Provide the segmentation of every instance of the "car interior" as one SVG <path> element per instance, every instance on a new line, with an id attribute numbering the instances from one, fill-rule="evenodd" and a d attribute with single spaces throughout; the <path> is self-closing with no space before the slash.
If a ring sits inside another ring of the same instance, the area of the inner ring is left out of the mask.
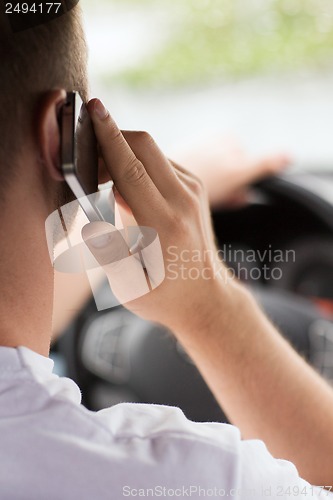
<path id="1" fill-rule="evenodd" d="M 293 169 L 284 174 L 264 180 L 252 187 L 251 201 L 243 208 L 216 210 L 213 214 L 213 221 L 220 249 L 229 267 L 252 290 L 265 312 L 289 342 L 329 381 L 333 381 L 333 203 L 333 174 L 317 167 L 314 171 Z M 197 369 L 181 346 L 165 328 L 140 319 L 119 305 L 101 312 L 97 311 L 95 301 L 91 300 L 53 346 L 51 354 L 60 373 L 74 379 L 81 389 L 84 405 L 90 409 L 97 410 L 123 402 L 153 403 L 180 407 L 188 418 L 195 421 L 228 422 L 228 417 L 222 411 Z M 242 255 L 252 251 L 254 257 L 243 262 Z M 108 292 L 106 282 L 98 292 L 102 296 Z M 234 256 L 241 256 L 228 262 L 229 251 L 232 247 Z M 276 267 L 271 255 L 276 255 Z M 278 256 L 282 248 L 284 257 Z"/>

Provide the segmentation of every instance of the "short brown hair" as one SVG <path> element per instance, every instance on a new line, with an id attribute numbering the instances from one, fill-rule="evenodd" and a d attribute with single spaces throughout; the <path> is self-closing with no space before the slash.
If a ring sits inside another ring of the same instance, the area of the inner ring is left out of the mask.
<path id="1" fill-rule="evenodd" d="M 1 8 L 0 21 L 0 171 L 0 184 L 6 183 L 12 176 L 11 172 L 16 156 L 20 151 L 25 135 L 30 132 L 33 125 L 33 117 L 37 102 L 42 94 L 54 88 L 63 88 L 68 91 L 77 90 L 85 101 L 88 97 L 87 68 L 87 50 L 82 25 L 81 10 L 79 4 L 70 11 L 53 21 L 16 33 L 10 32 L 8 19 L 3 13 L 5 8 Z M 0 0 L 0 6 L 4 7 L 4 1 Z M 6 175 L 1 171 L 6 170 Z"/>

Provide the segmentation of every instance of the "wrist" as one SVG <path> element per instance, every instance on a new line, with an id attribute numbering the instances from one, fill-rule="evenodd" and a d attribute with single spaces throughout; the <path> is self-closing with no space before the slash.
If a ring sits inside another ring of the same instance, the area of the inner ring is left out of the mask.
<path id="1" fill-rule="evenodd" d="M 181 316 L 170 321 L 168 328 L 173 331 L 178 340 L 186 344 L 191 341 L 195 341 L 201 338 L 206 339 L 208 335 L 218 334 L 220 336 L 227 335 L 228 331 L 232 330 L 232 327 L 239 316 L 244 305 L 254 299 L 248 290 L 237 280 L 233 279 L 229 279 L 225 283 L 214 279 L 206 289 L 201 291 L 200 296 L 193 297 L 193 301 L 182 312 Z"/>

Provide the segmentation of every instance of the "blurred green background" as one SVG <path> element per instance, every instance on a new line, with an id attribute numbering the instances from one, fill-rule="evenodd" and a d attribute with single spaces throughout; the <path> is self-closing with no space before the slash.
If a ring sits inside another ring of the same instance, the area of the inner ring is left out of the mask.
<path id="1" fill-rule="evenodd" d="M 333 170 L 333 0 L 98 0 L 81 0 L 90 52 L 89 64 L 92 93 L 104 97 L 121 127 L 148 130 L 167 153 L 171 155 L 211 137 L 237 136 L 247 148 L 255 153 L 268 152 L 281 149 L 290 153 L 299 165 Z"/>
<path id="2" fill-rule="evenodd" d="M 141 8 L 146 15 L 160 10 L 164 19 L 158 25 L 153 15 L 149 30 L 164 31 L 164 40 L 156 48 L 152 45 L 150 53 L 142 60 L 128 68 L 112 75 L 112 81 L 117 80 L 132 86 L 174 86 L 205 82 L 220 78 L 236 78 L 273 70 L 278 71 L 305 67 L 324 68 L 332 66 L 333 54 L 333 0 L 121 0 L 122 8 Z M 107 0 L 115 5 L 120 2 Z"/>

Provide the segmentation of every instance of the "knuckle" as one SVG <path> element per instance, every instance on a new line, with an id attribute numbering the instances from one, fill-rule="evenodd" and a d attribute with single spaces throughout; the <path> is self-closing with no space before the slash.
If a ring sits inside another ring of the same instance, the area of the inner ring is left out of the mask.
<path id="1" fill-rule="evenodd" d="M 193 191 L 195 195 L 200 196 L 202 195 L 204 190 L 203 187 L 203 185 L 200 180 L 199 182 L 195 180 L 194 181 L 192 185 L 192 191 Z"/>
<path id="2" fill-rule="evenodd" d="M 146 181 L 146 175 L 145 170 L 141 162 L 134 157 L 129 159 L 129 160 L 123 174 L 124 181 L 128 183 L 136 186 L 140 185 Z"/>
<path id="3" fill-rule="evenodd" d="M 107 133 L 108 133 L 108 141 L 118 141 L 122 138 L 122 134 L 121 132 L 115 123 L 111 122 L 109 125 Z"/>
<path id="4" fill-rule="evenodd" d="M 200 196 L 201 195 L 204 193 L 204 184 L 200 178 L 196 176 L 192 176 L 192 186 L 191 184 L 192 190 L 195 194 Z"/>
<path id="5" fill-rule="evenodd" d="M 146 145 L 151 145 L 155 142 L 153 138 L 148 132 L 144 131 L 138 131 L 137 134 L 138 141 L 145 144 Z"/>

